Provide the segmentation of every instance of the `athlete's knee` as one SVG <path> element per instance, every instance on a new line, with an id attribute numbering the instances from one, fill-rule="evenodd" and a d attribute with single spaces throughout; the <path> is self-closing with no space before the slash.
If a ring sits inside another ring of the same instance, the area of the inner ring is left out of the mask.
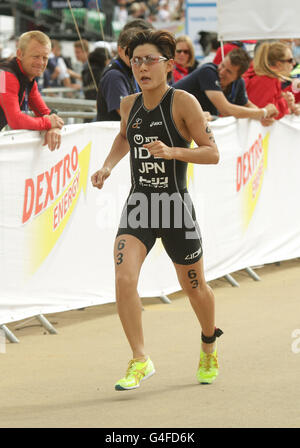
<path id="1" fill-rule="evenodd" d="M 190 300 L 199 302 L 208 300 L 212 300 L 214 297 L 213 293 L 211 289 L 208 284 L 204 281 L 203 281 L 198 284 L 196 288 L 193 288 L 189 289 L 188 294 Z"/>
<path id="2" fill-rule="evenodd" d="M 123 297 L 126 298 L 126 297 L 136 293 L 137 289 L 137 280 L 136 276 L 129 273 L 120 272 L 116 272 L 116 291 L 117 299 L 119 299 Z"/>

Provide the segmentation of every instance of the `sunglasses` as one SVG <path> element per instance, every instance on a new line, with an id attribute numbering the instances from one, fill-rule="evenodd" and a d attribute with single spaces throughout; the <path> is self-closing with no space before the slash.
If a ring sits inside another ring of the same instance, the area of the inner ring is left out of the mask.
<path id="1" fill-rule="evenodd" d="M 189 54 L 190 53 L 189 50 L 179 49 L 175 51 L 177 52 L 175 53 L 181 54 L 179 53 Z"/>
<path id="2" fill-rule="evenodd" d="M 291 59 L 281 60 L 279 61 L 285 63 L 286 62 L 291 64 L 294 63 L 294 58 L 289 58 Z"/>
<path id="3" fill-rule="evenodd" d="M 164 61 L 165 61 L 169 60 L 165 57 L 161 56 L 146 55 L 148 56 L 140 57 L 135 57 L 130 60 L 131 65 L 137 66 L 141 66 L 143 63 L 148 66 Z"/>

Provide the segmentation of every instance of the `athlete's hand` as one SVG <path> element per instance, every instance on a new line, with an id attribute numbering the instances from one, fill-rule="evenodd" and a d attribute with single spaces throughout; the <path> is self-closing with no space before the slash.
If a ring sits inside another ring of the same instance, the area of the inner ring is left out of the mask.
<path id="1" fill-rule="evenodd" d="M 163 158 L 169 160 L 173 159 L 173 153 L 172 148 L 169 147 L 159 140 L 150 143 L 144 144 L 143 143 L 143 147 L 147 148 L 152 156 L 159 158 Z"/>
<path id="2" fill-rule="evenodd" d="M 94 173 L 91 177 L 91 181 L 93 186 L 98 188 L 101 189 L 102 189 L 105 180 L 109 177 L 111 173 L 110 169 L 106 167 L 102 167 L 101 169 Z"/>

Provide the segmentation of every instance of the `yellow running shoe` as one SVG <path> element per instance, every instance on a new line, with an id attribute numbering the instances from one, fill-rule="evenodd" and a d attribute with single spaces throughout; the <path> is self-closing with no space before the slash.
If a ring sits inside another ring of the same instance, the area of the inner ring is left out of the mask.
<path id="1" fill-rule="evenodd" d="M 204 352 L 201 349 L 200 356 L 200 360 L 197 373 L 197 377 L 198 381 L 202 384 L 211 384 L 216 378 L 218 374 L 219 365 L 218 364 L 217 353 L 217 349 L 212 353 L 208 354 Z"/>
<path id="2" fill-rule="evenodd" d="M 115 385 L 115 390 L 120 391 L 125 390 L 129 390 L 137 388 L 140 386 L 140 382 L 150 377 L 155 373 L 155 369 L 153 363 L 149 357 L 145 362 L 141 362 L 133 358 L 129 363 L 127 371 L 125 377 L 119 380 Z"/>

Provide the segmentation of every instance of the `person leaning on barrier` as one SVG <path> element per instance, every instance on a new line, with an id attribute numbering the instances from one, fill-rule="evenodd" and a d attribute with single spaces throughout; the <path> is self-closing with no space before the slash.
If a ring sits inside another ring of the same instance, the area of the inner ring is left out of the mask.
<path id="1" fill-rule="evenodd" d="M 0 65 L 0 130 L 8 124 L 13 129 L 41 130 L 46 130 L 44 145 L 47 144 L 51 151 L 60 147 L 61 139 L 60 130 L 65 122 L 56 114 L 52 113 L 43 100 L 39 92 L 35 78 L 41 76 L 46 68 L 51 48 L 51 43 L 48 37 L 43 33 L 39 31 L 31 31 L 21 35 L 18 43 L 17 56 L 7 63 Z M 29 108 L 35 113 L 35 118 L 28 115 Z"/>
<path id="2" fill-rule="evenodd" d="M 264 107 L 265 104 L 272 103 L 276 106 L 279 112 L 276 119 L 280 119 L 287 114 L 291 114 L 300 115 L 300 107 L 295 102 L 294 93 L 290 90 L 282 91 L 282 82 L 287 81 L 291 81 L 290 75 L 293 69 L 294 61 L 291 48 L 285 42 L 276 41 L 274 42 L 264 42 L 260 44 L 255 53 L 253 64 L 253 68 L 251 68 L 245 73 L 244 77 L 248 95 L 252 102 L 259 107 Z"/>
<path id="3" fill-rule="evenodd" d="M 273 117 L 279 113 L 273 104 L 267 104 L 262 110 L 249 101 L 246 90 L 244 81 L 241 77 L 244 72 L 249 68 L 250 58 L 245 50 L 239 48 L 231 51 L 218 66 L 212 63 L 205 64 L 195 70 L 190 74 L 183 78 L 173 85 L 174 88 L 184 90 L 194 95 L 201 105 L 204 111 L 208 111 L 215 116 L 233 116 L 236 118 L 250 118 L 260 120 L 263 125 L 269 125 L 274 121 Z"/>

